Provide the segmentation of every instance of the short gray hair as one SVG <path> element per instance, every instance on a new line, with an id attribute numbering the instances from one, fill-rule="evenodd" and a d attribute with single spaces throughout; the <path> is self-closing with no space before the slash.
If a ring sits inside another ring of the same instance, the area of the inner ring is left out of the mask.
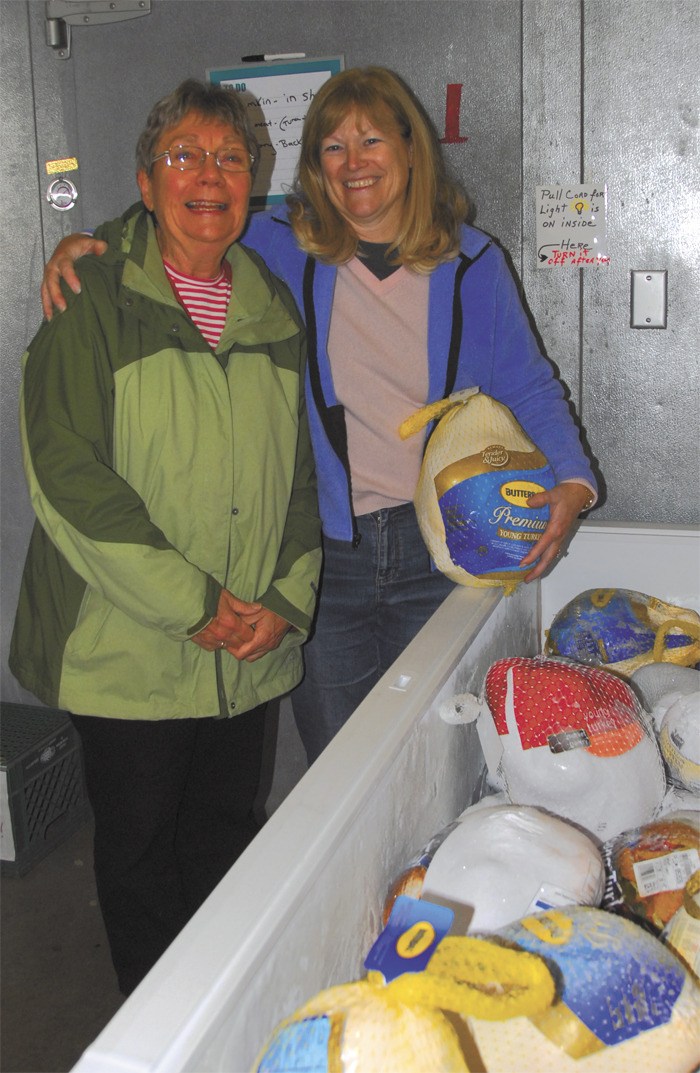
<path id="1" fill-rule="evenodd" d="M 252 172 L 254 176 L 259 158 L 259 149 L 249 121 L 245 102 L 238 91 L 228 88 L 209 84 L 193 79 L 187 79 L 168 95 L 159 100 L 150 111 L 144 129 L 139 137 L 136 148 L 136 169 L 150 174 L 156 145 L 164 130 L 176 124 L 193 110 L 209 118 L 214 118 L 230 125 L 244 141 L 253 158 Z"/>

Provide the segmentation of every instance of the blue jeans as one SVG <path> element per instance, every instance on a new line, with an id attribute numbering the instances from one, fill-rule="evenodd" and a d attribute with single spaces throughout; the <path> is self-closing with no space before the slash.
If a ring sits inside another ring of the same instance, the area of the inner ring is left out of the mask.
<path id="1" fill-rule="evenodd" d="M 412 502 L 360 516 L 356 521 L 362 538 L 357 549 L 349 542 L 323 538 L 324 562 L 314 632 L 304 648 L 305 677 L 291 695 L 294 716 L 310 765 L 317 757 L 455 586 L 443 575 L 433 569 L 420 532 Z"/>

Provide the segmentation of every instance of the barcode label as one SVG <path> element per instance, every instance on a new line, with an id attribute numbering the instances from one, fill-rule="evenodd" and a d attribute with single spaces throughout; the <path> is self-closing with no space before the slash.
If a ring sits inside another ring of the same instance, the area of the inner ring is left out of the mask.
<path id="1" fill-rule="evenodd" d="M 663 892 L 683 889 L 688 878 L 700 867 L 700 855 L 696 849 L 676 851 L 650 861 L 638 862 L 633 865 L 636 884 L 641 895 L 645 897 Z"/>

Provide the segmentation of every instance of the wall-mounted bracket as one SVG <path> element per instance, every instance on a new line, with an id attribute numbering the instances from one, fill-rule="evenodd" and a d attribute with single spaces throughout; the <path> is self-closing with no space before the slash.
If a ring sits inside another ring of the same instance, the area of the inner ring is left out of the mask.
<path id="1" fill-rule="evenodd" d="M 69 59 L 71 50 L 71 25 L 92 25 L 123 21 L 150 14 L 152 0 L 45 0 L 46 20 L 46 41 L 60 59 Z"/>

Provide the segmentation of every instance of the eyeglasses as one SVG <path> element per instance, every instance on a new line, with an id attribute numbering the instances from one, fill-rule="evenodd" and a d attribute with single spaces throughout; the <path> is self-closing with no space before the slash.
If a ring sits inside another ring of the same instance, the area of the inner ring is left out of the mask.
<path id="1" fill-rule="evenodd" d="M 174 167 L 181 171 L 196 170 L 203 166 L 207 156 L 213 156 L 221 169 L 230 172 L 238 173 L 251 171 L 254 158 L 251 154 L 237 146 L 225 146 L 215 151 L 207 151 L 198 146 L 178 144 L 170 147 L 160 154 L 152 159 L 151 165 L 161 159 L 165 159 L 168 166 Z"/>

